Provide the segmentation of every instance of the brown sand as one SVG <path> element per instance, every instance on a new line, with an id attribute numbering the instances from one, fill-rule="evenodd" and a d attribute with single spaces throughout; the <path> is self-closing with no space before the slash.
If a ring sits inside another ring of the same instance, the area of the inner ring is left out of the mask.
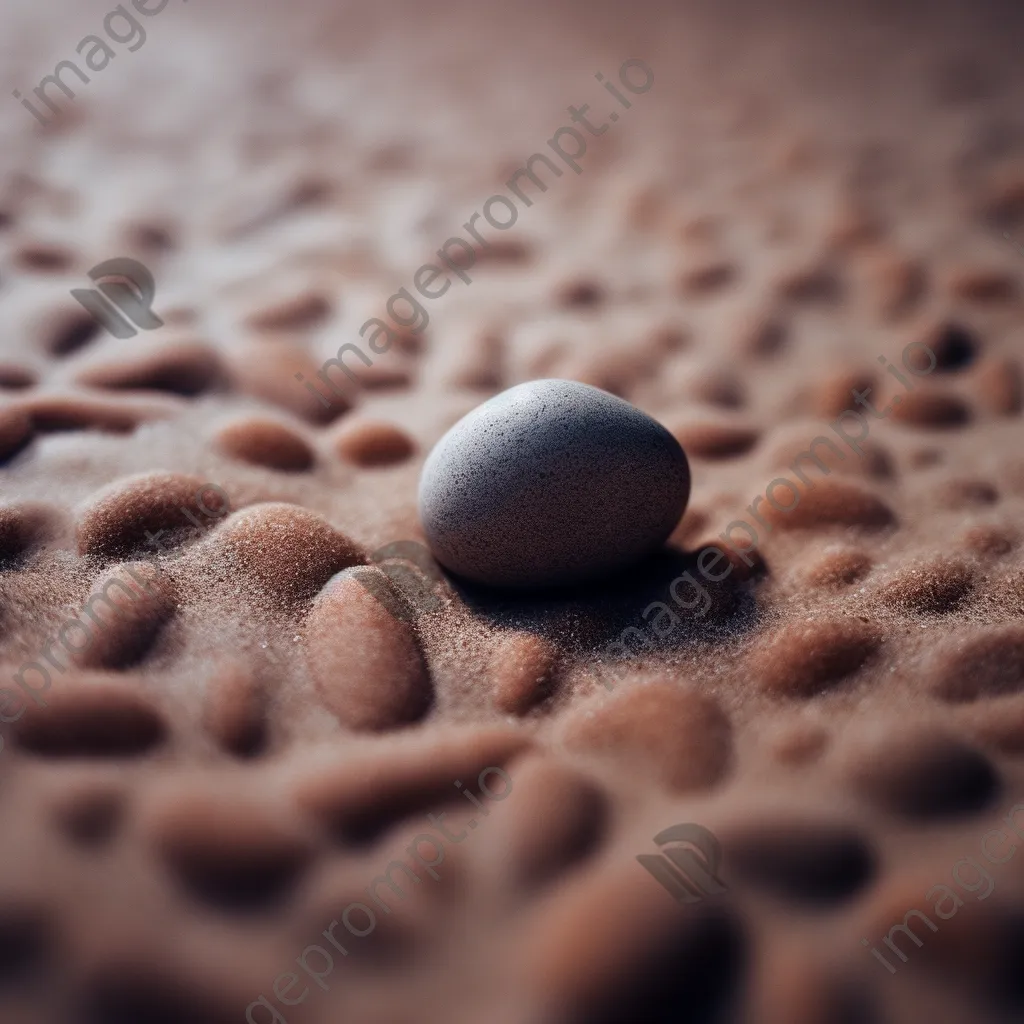
<path id="1" fill-rule="evenodd" d="M 993 895 L 966 903 L 891 974 L 866 951 L 916 906 L 1024 795 L 1023 257 L 1000 233 L 1024 240 L 1024 22 L 1012 3 L 656 4 L 169 4 L 135 54 L 123 49 L 47 129 L 8 96 L 0 184 L 0 656 L 10 677 L 105 583 L 130 568 L 155 581 L 43 695 L 0 733 L 0 1019 L 18 1024 L 234 1024 L 422 827 L 428 812 L 468 813 L 452 782 L 503 765 L 516 786 L 463 845 L 448 847 L 440 881 L 419 887 L 298 1006 L 283 1008 L 288 1022 L 582 1024 L 684 1020 L 803 1024 L 1020 1020 L 1024 852 L 997 868 Z M 588 592 L 514 598 L 457 589 L 414 628 L 389 616 L 352 581 L 320 594 L 329 577 L 393 540 L 420 540 L 414 493 L 424 453 L 459 416 L 498 390 L 538 376 L 566 376 L 610 389 L 665 423 L 689 449 L 695 490 L 664 558 Z M 327 408 L 301 386 L 436 250 L 582 102 L 598 117 L 612 101 L 593 78 L 636 56 L 651 65 L 656 83 L 499 240 L 430 310 L 430 325 L 375 360 L 358 395 Z M 718 588 L 710 613 L 625 669 L 612 694 L 598 684 L 599 655 L 668 585 L 867 386 L 882 406 L 903 390 L 880 366 L 916 339 L 934 348 L 939 364 L 792 513 L 769 511 L 760 555 Z M 28 92 L 113 6 L 8 0 L 6 86 Z M 118 254 L 138 257 L 153 271 L 163 328 L 121 342 L 93 328 L 69 295 L 95 263 Z M 730 891 L 698 906 L 679 906 L 635 862 L 661 828 L 693 820 L 721 839 Z M 194 502 L 203 481 L 225 488 L 232 512 L 207 519 Z M 159 577 L 147 565 L 146 531 L 166 531 Z"/>

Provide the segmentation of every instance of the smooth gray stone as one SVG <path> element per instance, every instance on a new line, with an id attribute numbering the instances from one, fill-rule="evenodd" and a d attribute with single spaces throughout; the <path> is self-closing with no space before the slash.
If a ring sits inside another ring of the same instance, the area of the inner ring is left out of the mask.
<path id="1" fill-rule="evenodd" d="M 490 399 L 461 419 L 441 438 L 425 462 L 419 487 L 419 513 L 433 557 L 455 575 L 491 586 L 532 587 L 578 583 L 628 565 L 659 547 L 676 527 L 691 492 L 689 465 L 681 446 L 663 426 L 627 402 L 597 388 L 572 381 L 549 379 L 520 384 Z"/>

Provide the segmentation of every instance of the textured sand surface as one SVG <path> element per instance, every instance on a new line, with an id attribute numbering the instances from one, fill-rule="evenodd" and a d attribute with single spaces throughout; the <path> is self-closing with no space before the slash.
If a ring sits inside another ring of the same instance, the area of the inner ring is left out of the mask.
<path id="1" fill-rule="evenodd" d="M 821 1024 L 1014 1021 L 1023 1015 L 1024 851 L 992 867 L 993 891 L 961 885 L 956 915 L 934 915 L 938 886 L 1024 796 L 1024 256 L 1001 233 L 1024 242 L 1024 16 L 1009 3 L 446 5 L 176 2 L 145 22 L 145 45 L 118 55 L 44 128 L 9 93 L 30 90 L 100 24 L 112 4 L 7 0 L 2 43 L 7 100 L 0 115 L 0 652 L 5 680 L 0 729 L 0 1020 L 14 1024 L 238 1024 L 261 993 L 293 1021 L 375 1024 L 622 1024 L 648 1020 Z M 614 392 L 665 424 L 686 447 L 694 483 L 689 507 L 662 557 L 604 585 L 544 597 L 505 597 L 454 586 L 416 623 L 389 614 L 347 570 L 392 541 L 422 541 L 415 508 L 418 471 L 432 444 L 467 410 L 506 387 L 538 377 L 572 377 Z M 327 406 L 301 385 L 398 291 L 584 102 L 596 120 L 617 109 L 599 82 L 633 57 L 649 64 L 655 81 L 541 196 L 427 309 L 430 323 L 360 369 L 362 389 Z M 274 983 L 440 811 L 456 831 L 477 813 L 453 786 L 495 765 L 515 783 L 437 869 L 338 962 L 297 1006 L 275 997 Z M 619 665 L 609 693 L 605 649 L 695 563 L 695 553 L 743 517 L 759 530 L 758 547 L 659 648 Z M 122 341 L 92 327 L 70 295 L 98 261 L 127 254 L 152 270 L 163 327 Z M 680 906 L 635 861 L 657 831 L 697 821 L 721 840 L 727 893 Z M 747 508 L 866 388 L 890 413 L 788 512 Z M 120 610 L 78 655 L 55 645 L 62 629 L 114 577 Z M 881 940 L 914 907 L 939 926 L 899 964 Z M 936 352 L 937 367 L 907 392 L 886 369 L 915 340 Z M 900 967 L 891 974 L 861 943 L 866 938 Z M 46 707 L 12 688 L 18 673 Z M 165 546 L 155 569 L 146 530 Z"/>

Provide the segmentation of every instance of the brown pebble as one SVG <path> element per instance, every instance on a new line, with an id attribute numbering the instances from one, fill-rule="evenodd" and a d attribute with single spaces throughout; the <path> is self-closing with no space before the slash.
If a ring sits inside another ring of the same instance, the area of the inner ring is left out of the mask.
<path id="1" fill-rule="evenodd" d="M 501 390 L 504 380 L 507 344 L 503 333 L 488 328 L 473 332 L 463 345 L 454 352 L 455 344 L 447 353 L 452 362 L 448 378 L 454 387 L 487 392 Z"/>
<path id="2" fill-rule="evenodd" d="M 946 460 L 946 454 L 942 449 L 931 447 L 914 448 L 907 456 L 907 464 L 912 469 L 919 470 L 926 469 L 943 464 Z"/>
<path id="3" fill-rule="evenodd" d="M 709 901 L 686 908 L 686 914 L 634 860 L 623 857 L 570 877 L 530 915 L 516 947 L 522 951 L 524 975 L 542 1006 L 533 1019 L 592 1024 L 619 1024 L 624 1021 L 684 1020 L 736 1020 L 739 985 L 747 964 L 747 943 L 741 921 L 724 904 Z M 702 1018 L 693 1016 L 696 1006 Z"/>
<path id="4" fill-rule="evenodd" d="M 305 291 L 268 304 L 248 314 L 245 320 L 246 325 L 253 330 L 265 331 L 306 330 L 320 324 L 331 314 L 332 306 L 325 296 L 312 291 Z"/>
<path id="5" fill-rule="evenodd" d="M 935 899 L 949 908 L 949 897 L 939 889 L 930 901 L 923 898 L 938 884 L 949 885 L 954 853 L 943 863 L 929 850 L 924 850 L 911 861 L 895 866 L 879 879 L 878 885 L 865 896 L 853 934 L 860 938 L 869 937 L 868 944 L 860 946 L 864 973 L 871 971 L 879 978 L 886 980 L 894 977 L 888 968 L 873 955 L 872 946 L 896 972 L 896 980 L 905 972 L 920 971 L 944 923 L 934 912 Z M 944 1015 L 936 1013 L 933 1002 L 927 1019 L 936 1023 L 957 1024 L 958 1016 L 956 1009 Z M 914 1000 L 915 1009 L 907 1019 L 914 1023 L 921 1008 L 920 995 Z M 887 936 L 907 960 L 906 964 L 885 942 Z M 885 1018 L 880 1014 L 860 1018 L 865 1021 Z M 937 927 L 934 933 L 920 914 L 926 917 Z M 971 905 L 970 910 L 978 911 L 981 907 Z M 905 924 L 910 934 L 901 930 Z M 921 942 L 919 948 L 912 935 Z M 966 912 L 957 916 L 966 919 Z"/>
<path id="6" fill-rule="evenodd" d="M 532 633 L 514 632 L 500 638 L 491 656 L 489 676 L 493 679 L 494 705 L 500 711 L 506 714 L 522 715 L 551 694 L 557 666 L 557 651 L 550 642 Z"/>
<path id="7" fill-rule="evenodd" d="M 119 566 L 115 572 L 105 574 L 97 579 L 78 613 L 77 620 L 87 626 L 91 640 L 85 648 L 73 655 L 74 664 L 84 668 L 125 669 L 141 661 L 153 645 L 162 628 L 174 613 L 176 606 L 174 589 L 170 582 L 152 563 L 134 562 Z"/>
<path id="8" fill-rule="evenodd" d="M 967 478 L 951 478 L 941 482 L 931 492 L 932 500 L 936 506 L 953 510 L 964 510 L 974 508 L 981 508 L 996 503 L 1000 497 L 998 491 L 989 481 Z"/>
<path id="9" fill-rule="evenodd" d="M 980 745 L 1011 757 L 1018 757 L 1024 754 L 1024 706 L 1019 695 L 1011 695 L 1006 697 L 977 703 L 967 721 L 967 729 Z"/>
<path id="10" fill-rule="evenodd" d="M 579 280 L 565 283 L 558 289 L 556 299 L 557 303 L 562 306 L 580 308 L 599 306 L 606 296 L 605 289 L 597 282 L 586 280 Z"/>
<path id="11" fill-rule="evenodd" d="M 873 563 L 870 556 L 863 551 L 847 548 L 830 549 L 806 569 L 803 575 L 804 581 L 812 587 L 823 589 L 836 589 L 856 583 L 869 574 Z"/>
<path id="12" fill-rule="evenodd" d="M 37 375 L 31 370 L 25 367 L 14 364 L 0 363 L 0 387 L 12 390 L 22 390 L 30 387 L 37 383 Z"/>
<path id="13" fill-rule="evenodd" d="M 411 360 L 400 360 L 397 356 L 390 360 L 378 360 L 369 366 L 357 363 L 354 371 L 358 380 L 358 386 L 369 391 L 393 391 L 410 388 L 414 372 L 414 365 Z M 408 339 L 409 335 L 400 333 L 399 338 Z M 405 348 L 415 347 L 406 340 Z M 352 393 L 352 388 L 347 386 L 346 380 L 347 393 Z M 337 375 L 338 371 L 334 370 L 332 375 Z M 330 390 L 324 386 L 325 392 Z"/>
<path id="14" fill-rule="evenodd" d="M 764 949 L 748 983 L 750 994 L 750 1020 L 771 1024 L 862 1024 L 883 1019 L 877 1007 L 878 995 L 858 979 L 852 984 L 830 965 L 821 951 L 811 951 L 801 939 L 774 934 L 770 944 Z"/>
<path id="15" fill-rule="evenodd" d="M 799 439 L 781 441 L 769 453 L 770 465 L 791 470 L 790 476 L 798 470 L 814 482 L 834 471 L 854 475 L 865 475 L 881 479 L 892 478 L 894 469 L 893 459 L 888 449 L 879 442 L 869 439 L 857 443 L 863 454 L 855 454 L 838 439 L 821 435 L 808 440 L 809 430 L 801 432 Z"/>
<path id="16" fill-rule="evenodd" d="M 911 426 L 936 429 L 962 426 L 971 420 L 971 412 L 967 405 L 959 398 L 951 394 L 939 391 L 919 391 L 898 395 L 899 403 L 894 398 L 890 415 L 894 421 Z"/>
<path id="17" fill-rule="evenodd" d="M 820 265 L 812 265 L 807 267 L 798 268 L 784 275 L 777 284 L 777 292 L 781 298 L 796 302 L 835 302 L 841 295 L 841 284 L 837 276 L 828 268 Z"/>
<path id="18" fill-rule="evenodd" d="M 1009 224 L 1024 219 L 1024 168 L 1017 166 L 1002 170 L 986 184 L 980 210 L 986 218 L 999 224 Z"/>
<path id="19" fill-rule="evenodd" d="M 731 261 L 720 259 L 699 263 L 683 272 L 680 278 L 680 287 L 683 292 L 692 296 L 704 296 L 721 290 L 731 284 L 737 276 L 737 268 Z"/>
<path id="20" fill-rule="evenodd" d="M 147 544 L 147 532 L 152 533 L 159 543 L 169 538 L 156 536 L 158 531 L 170 531 L 172 536 L 197 530 L 186 511 L 204 526 L 218 521 L 201 510 L 197 503 L 201 496 L 211 510 L 219 510 L 218 499 L 209 491 L 199 494 L 206 481 L 180 473 L 154 472 L 131 477 L 116 482 L 92 499 L 80 516 L 76 535 L 78 552 L 109 557 L 126 556 L 136 553 L 151 555 L 160 548 Z"/>
<path id="21" fill-rule="evenodd" d="M 879 252 L 871 258 L 866 267 L 866 283 L 871 303 L 883 319 L 891 321 L 912 311 L 919 303 L 927 288 L 927 278 L 924 266 L 920 261 L 891 252 Z"/>
<path id="22" fill-rule="evenodd" d="M 113 956 L 105 949 L 102 956 L 90 950 L 92 961 L 76 986 L 76 1003 L 85 1021 L 143 1020 L 151 1022 L 185 1020 L 205 1024 L 226 1020 L 232 1008 L 247 997 L 252 986 L 235 982 L 216 984 L 201 976 L 207 960 L 202 942 L 170 957 L 159 942 L 147 941 L 134 942 L 120 939 Z M 247 961 L 233 949 L 223 954 L 225 964 L 235 978 L 249 967 Z M 93 938 L 94 929 L 92 946 L 103 946 Z"/>
<path id="23" fill-rule="evenodd" d="M 80 371 L 75 378 L 77 382 L 86 386 L 114 390 L 151 390 L 191 397 L 213 390 L 222 383 L 223 373 L 219 356 L 208 344 L 196 340 L 182 339 L 171 342 L 165 340 L 158 348 L 149 348 L 130 357 L 94 363 Z"/>
<path id="24" fill-rule="evenodd" d="M 304 601 L 314 596 L 335 573 L 365 562 L 365 555 L 349 538 L 332 528 L 322 517 L 299 506 L 282 503 L 270 503 L 254 506 L 231 515 L 197 552 L 196 557 L 208 557 L 224 562 L 228 572 L 242 574 L 248 581 L 287 603 Z"/>
<path id="25" fill-rule="evenodd" d="M 737 327 L 733 344 L 740 355 L 760 359 L 767 359 L 776 356 L 785 348 L 788 341 L 788 332 L 784 322 L 770 315 L 757 315 L 747 317 Z"/>
<path id="26" fill-rule="evenodd" d="M 41 433 L 86 430 L 115 434 L 129 434 L 141 425 L 153 421 L 173 418 L 184 412 L 184 399 L 169 395 L 138 397 L 77 394 L 27 394 L 21 401 L 21 406 L 31 419 L 34 430 Z"/>
<path id="27" fill-rule="evenodd" d="M 125 817 L 129 806 L 128 788 L 122 783 L 110 777 L 102 767 L 94 777 L 79 769 L 69 786 L 66 782 L 54 802 L 53 815 L 57 827 L 76 846 L 92 849 L 106 845 L 113 839 Z"/>
<path id="28" fill-rule="evenodd" d="M 691 242 L 700 243 L 706 243 L 714 241 L 720 236 L 721 222 L 713 216 L 705 214 L 686 218 L 679 224 L 678 233 L 680 239 Z M 657 204 L 653 203 L 648 203 L 649 216 L 644 219 L 643 224 L 648 227 L 654 226 L 664 210 L 664 197 L 659 197 Z"/>
<path id="29" fill-rule="evenodd" d="M 592 782 L 549 756 L 533 755 L 515 761 L 510 773 L 514 780 L 513 792 L 501 800 L 500 818 L 496 813 L 492 828 L 487 833 L 487 848 L 481 859 L 497 866 L 502 884 L 521 894 L 547 884 L 594 852 L 605 836 L 608 814 L 607 800 L 601 790 Z M 494 777 L 489 785 L 502 786 L 501 781 Z"/>
<path id="30" fill-rule="evenodd" d="M 430 943 L 449 922 L 446 915 L 454 896 L 466 886 L 468 855 L 462 846 L 448 845 L 440 872 L 434 879 L 423 871 L 409 873 L 392 867 L 394 862 L 410 860 L 405 848 L 415 839 L 416 829 L 398 826 L 377 853 L 383 869 L 386 864 L 392 878 L 402 887 L 398 892 L 378 882 L 376 889 L 367 889 L 373 877 L 348 864 L 312 871 L 299 892 L 296 933 L 313 941 L 319 936 L 326 945 L 331 943 L 324 933 L 327 929 L 346 951 L 343 962 L 350 972 L 383 971 L 390 974 L 403 962 L 420 953 L 425 941 Z M 408 996 L 399 986 L 387 986 L 387 991 L 378 990 L 372 997 L 375 1010 L 400 1006 Z M 359 919 L 370 920 L 357 905 L 369 906 L 376 915 L 367 933 L 352 941 L 344 925 L 347 915 L 357 929 Z M 292 1024 L 303 1020 L 291 1013 L 287 1019 Z M 314 1024 L 308 1015 L 302 1024 Z"/>
<path id="31" fill-rule="evenodd" d="M 94 318 L 80 307 L 75 306 L 73 310 L 61 310 L 49 318 L 44 328 L 45 334 L 44 347 L 56 358 L 64 358 L 77 352 L 95 340 L 102 328 Z"/>
<path id="32" fill-rule="evenodd" d="M 503 240 L 494 239 L 487 246 L 477 251 L 477 262 L 515 265 L 527 263 L 533 258 L 533 251 L 524 242 L 507 239 Z"/>
<path id="33" fill-rule="evenodd" d="M 972 554 L 987 558 L 1000 558 L 1014 549 L 1018 539 L 1016 532 L 995 524 L 977 524 L 966 529 L 959 536 L 959 541 L 965 550 Z"/>
<path id="34" fill-rule="evenodd" d="M 331 422 L 349 410 L 355 404 L 357 388 L 347 383 L 343 391 L 336 391 L 316 375 L 323 370 L 305 349 L 297 344 L 276 339 L 251 342 L 230 357 L 229 367 L 234 388 L 286 409 L 308 422 L 322 424 Z M 339 375 L 335 368 L 333 376 Z"/>
<path id="35" fill-rule="evenodd" d="M 882 638 L 878 628 L 857 618 L 795 622 L 779 628 L 749 655 L 747 662 L 748 677 L 762 689 L 775 696 L 805 699 L 827 690 L 858 671 L 881 646 Z"/>
<path id="36" fill-rule="evenodd" d="M 880 585 L 875 593 L 885 606 L 908 615 L 948 613 L 958 608 L 970 593 L 974 580 L 974 572 L 967 563 L 946 558 L 937 558 L 927 562 L 919 562 L 902 567 Z"/>
<path id="37" fill-rule="evenodd" d="M 608 352 L 603 351 L 589 354 L 569 364 L 565 376 L 567 380 L 601 389 L 621 398 L 627 398 L 636 380 L 641 376 L 645 363 L 649 365 L 652 360 L 650 356 L 643 357 L 635 352 L 616 351 Z"/>
<path id="38" fill-rule="evenodd" d="M 791 903 L 824 906 L 846 902 L 872 880 L 876 872 L 876 854 L 855 827 L 842 823 L 801 817 L 773 815 L 769 818 L 753 817 L 731 827 L 726 826 L 719 830 L 725 868 L 740 883 L 771 894 Z"/>
<path id="39" fill-rule="evenodd" d="M 838 203 L 825 230 L 825 242 L 831 249 L 847 252 L 876 241 L 882 233 L 882 225 L 878 219 L 856 203 L 846 200 Z"/>
<path id="40" fill-rule="evenodd" d="M 0 506 L 0 568 L 6 568 L 19 561 L 27 554 L 31 547 L 45 535 L 48 525 L 52 520 L 52 514 L 46 507 L 27 505 L 22 506 Z"/>
<path id="41" fill-rule="evenodd" d="M 632 764 L 674 791 L 700 790 L 712 786 L 726 774 L 732 758 L 731 726 L 727 716 L 712 698 L 684 685 L 673 682 L 651 682 L 630 687 L 590 706 L 573 709 L 563 727 L 562 736 L 567 748 Z"/>
<path id="42" fill-rule="evenodd" d="M 874 494 L 859 487 L 836 480 L 823 480 L 815 483 L 812 477 L 812 485 L 809 489 L 797 488 L 801 498 L 791 509 L 778 509 L 765 501 L 759 507 L 760 513 L 771 526 L 782 530 L 815 529 L 834 525 L 860 528 L 867 531 L 875 531 L 887 528 L 895 523 L 895 516 L 886 504 Z M 793 490 L 779 486 L 774 492 L 777 501 L 785 506 L 793 501 Z"/>
<path id="43" fill-rule="evenodd" d="M 155 220 L 136 221 L 126 226 L 124 231 L 125 237 L 131 246 L 150 250 L 156 252 L 166 252 L 175 248 L 178 243 L 174 229 L 169 223 Z"/>
<path id="44" fill-rule="evenodd" d="M 305 624 L 310 671 L 325 703 L 343 725 L 354 730 L 378 731 L 392 729 L 420 718 L 428 711 L 433 698 L 431 681 L 413 629 L 406 623 L 393 617 L 359 581 L 356 573 L 346 573 L 333 580 L 315 601 Z"/>
<path id="45" fill-rule="evenodd" d="M 414 453 L 415 447 L 411 438 L 397 427 L 387 423 L 362 420 L 345 422 L 336 434 L 335 447 L 342 458 L 356 465 L 366 468 L 388 466 L 404 461 Z"/>
<path id="46" fill-rule="evenodd" d="M 177 780 L 151 795 L 141 817 L 140 830 L 177 881 L 199 902 L 220 911 L 240 911 L 275 906 L 288 895 L 312 859 L 315 843 L 293 811 L 265 790 L 231 785 L 226 778 L 206 779 L 197 774 L 193 781 Z"/>
<path id="47" fill-rule="evenodd" d="M 398 745 L 390 737 L 364 739 L 365 744 L 326 763 L 318 759 L 299 773 L 292 787 L 297 804 L 343 841 L 354 843 L 371 841 L 418 810 L 423 812 L 458 795 L 453 781 L 478 778 L 484 767 L 502 767 L 531 747 L 531 739 L 523 732 L 505 727 L 479 726 L 452 726 L 406 733 Z"/>
<path id="48" fill-rule="evenodd" d="M 76 255 L 71 251 L 59 245 L 42 243 L 23 246 L 14 252 L 13 259 L 16 265 L 25 270 L 56 273 L 66 272 L 73 268 L 76 261 Z"/>
<path id="49" fill-rule="evenodd" d="M 950 274 L 948 285 L 949 292 L 955 298 L 977 303 L 1007 302 L 1013 299 L 1018 293 L 1017 279 L 1014 275 L 994 268 L 981 268 L 963 267 Z"/>
<path id="50" fill-rule="evenodd" d="M 980 870 L 989 874 L 990 882 L 981 874 L 975 874 L 975 867 L 962 859 L 954 863 L 958 873 L 948 880 L 953 883 L 964 874 L 968 876 L 963 886 L 975 885 L 975 892 L 963 891 L 962 895 L 974 913 L 969 917 L 964 914 L 959 928 L 942 928 L 943 916 L 958 907 L 949 894 L 957 891 L 955 887 L 948 891 L 938 890 L 929 902 L 918 899 L 918 905 L 938 927 L 933 935 L 926 925 L 915 929 L 918 935 L 928 935 L 919 951 L 908 939 L 900 944 L 901 948 L 909 948 L 911 961 L 948 984 L 970 993 L 976 1005 L 987 1000 L 999 1000 L 1006 1004 L 1020 1003 L 1019 945 L 1024 926 L 1020 910 L 1008 901 L 999 904 L 995 901 L 980 903 L 991 892 L 987 886 L 998 887 L 999 866 L 986 865 L 987 857 L 975 851 L 974 860 L 982 865 Z M 1004 839 L 997 837 L 989 844 L 997 857 L 1003 849 L 1014 852 L 1014 833 L 1003 831 Z M 889 962 L 900 962 L 890 953 Z M 934 1014 L 928 1013 L 931 1020 L 937 1019 Z"/>
<path id="51" fill-rule="evenodd" d="M 758 431 L 751 427 L 738 424 L 707 422 L 679 425 L 671 431 L 688 456 L 712 460 L 731 458 L 748 452 L 758 441 Z"/>
<path id="52" fill-rule="evenodd" d="M 980 343 L 973 331 L 958 322 L 950 320 L 943 320 L 926 325 L 925 329 L 918 332 L 915 339 L 930 349 L 935 358 L 935 368 L 933 372 L 946 373 L 964 370 L 974 362 L 980 350 Z M 927 353 L 917 349 L 912 355 L 908 354 L 912 366 L 920 373 L 927 371 L 930 361 Z"/>
<path id="53" fill-rule="evenodd" d="M 250 757 L 262 752 L 267 740 L 266 695 L 251 672 L 246 666 L 229 664 L 215 668 L 207 684 L 204 705 L 204 722 L 208 731 L 220 747 L 239 757 Z"/>
<path id="54" fill-rule="evenodd" d="M 17 453 L 30 439 L 32 432 L 32 422 L 30 417 L 22 408 L 9 406 L 0 410 L 0 462 L 5 461 Z"/>
<path id="55" fill-rule="evenodd" d="M 300 472 L 310 469 L 313 464 L 314 456 L 312 449 L 298 433 L 284 425 L 269 419 L 249 417 L 224 426 L 217 434 L 217 442 L 226 453 L 233 457 L 250 464 L 287 472 Z"/>
<path id="56" fill-rule="evenodd" d="M 857 735 L 850 740 L 841 758 L 845 775 L 854 788 L 875 804 L 893 813 L 914 819 L 931 819 L 974 813 L 990 804 L 999 791 L 999 780 L 990 762 L 981 753 L 943 733 L 903 723 L 880 732 L 876 730 Z"/>
<path id="57" fill-rule="evenodd" d="M 785 728 L 772 744 L 772 752 L 776 760 L 784 765 L 797 768 L 806 766 L 818 760 L 829 746 L 830 736 L 824 728 L 812 723 L 801 723 Z"/>
<path id="58" fill-rule="evenodd" d="M 733 409 L 742 407 L 746 401 L 746 393 L 741 380 L 734 372 L 726 370 L 709 370 L 694 376 L 690 386 L 690 390 L 694 398 L 722 408 Z"/>
<path id="59" fill-rule="evenodd" d="M 688 327 L 670 317 L 666 317 L 645 328 L 641 342 L 644 351 L 655 357 L 666 358 L 690 348 L 694 339 Z"/>
<path id="60" fill-rule="evenodd" d="M 46 707 L 31 706 L 13 725 L 14 742 L 20 749 L 46 758 L 130 758 L 149 754 L 167 739 L 168 729 L 163 716 L 135 684 L 110 675 L 88 674 L 62 677 L 63 687 L 59 690 L 52 688 L 45 694 Z"/>
<path id="61" fill-rule="evenodd" d="M 355 864 L 335 860 L 326 870 L 318 866 L 302 886 L 296 930 L 313 942 L 327 925 L 348 951 L 344 962 L 350 971 L 382 970 L 389 976 L 402 962 L 421 953 L 425 944 L 433 942 L 451 923 L 450 912 L 467 885 L 473 844 L 446 844 L 444 862 L 432 878 L 414 859 L 408 872 L 400 869 L 395 877 L 394 861 L 410 861 L 407 849 L 420 832 L 414 822 L 399 822 L 373 854 L 402 888 L 397 891 L 372 876 Z M 363 915 L 352 903 L 370 906 L 377 916 L 370 933 L 352 940 L 343 924 L 346 918 L 354 922 Z M 375 1008 L 396 1008 L 407 1001 L 409 993 L 389 984 L 387 995 L 378 990 L 370 997 Z M 448 815 L 448 828 L 455 832 L 464 822 L 467 813 L 455 820 Z M 310 1017 L 305 1024 L 315 1024 Z"/>
<path id="62" fill-rule="evenodd" d="M 934 692 L 944 700 L 953 703 L 967 702 L 1017 692 L 1024 688 L 1024 627 L 1018 624 L 985 628 L 969 634 L 945 640 L 931 657 L 931 676 Z"/>
<path id="63" fill-rule="evenodd" d="M 995 415 L 1010 416 L 1019 414 L 1024 406 L 1024 376 L 1018 363 L 1010 358 L 993 356 L 985 359 L 978 365 L 974 379 L 974 389 L 980 405 Z"/>
<path id="64" fill-rule="evenodd" d="M 865 392 L 874 388 L 876 381 L 875 376 L 869 373 L 849 371 L 834 375 L 823 381 L 815 388 L 812 399 L 812 409 L 814 414 L 824 419 L 832 420 L 840 416 L 844 411 L 857 408 L 853 392 Z"/>

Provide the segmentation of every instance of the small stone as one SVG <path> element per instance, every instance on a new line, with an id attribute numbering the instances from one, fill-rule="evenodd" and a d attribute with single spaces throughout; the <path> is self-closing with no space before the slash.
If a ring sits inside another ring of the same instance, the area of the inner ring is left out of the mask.
<path id="1" fill-rule="evenodd" d="M 419 509 L 425 535 L 436 559 L 455 574 L 485 585 L 524 587 L 573 584 L 620 569 L 659 548 L 679 522 L 689 497 L 690 473 L 684 450 L 663 426 L 625 401 L 589 385 L 550 378 L 519 385 L 492 398 L 465 416 L 438 442 L 425 463 L 420 483 Z"/>

